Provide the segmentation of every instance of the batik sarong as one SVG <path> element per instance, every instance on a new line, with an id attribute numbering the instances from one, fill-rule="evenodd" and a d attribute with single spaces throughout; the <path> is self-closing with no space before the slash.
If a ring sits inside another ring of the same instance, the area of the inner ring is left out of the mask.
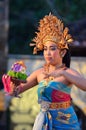
<path id="1" fill-rule="evenodd" d="M 71 101 L 70 93 L 71 91 L 71 87 L 69 87 L 62 83 L 61 82 L 51 81 L 47 83 L 44 79 L 43 81 L 40 82 L 38 86 L 38 102 L 41 106 L 41 108 L 39 114 L 38 114 L 34 124 L 33 130 L 80 130 L 80 129 L 77 117 L 73 108 L 71 104 L 69 107 L 65 108 L 62 107 L 58 108 L 58 105 L 56 109 L 55 108 L 55 104 L 54 107 L 50 108 L 50 103 L 53 106 L 52 104 L 61 103 L 61 104 L 63 103 L 64 105 L 64 102 Z"/>

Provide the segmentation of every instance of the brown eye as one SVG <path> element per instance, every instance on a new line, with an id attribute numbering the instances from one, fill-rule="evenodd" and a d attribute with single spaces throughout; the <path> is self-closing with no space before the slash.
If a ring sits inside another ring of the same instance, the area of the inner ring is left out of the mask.
<path id="1" fill-rule="evenodd" d="M 55 46 L 53 47 L 51 47 L 50 50 L 56 50 L 58 48 Z"/>
<path id="2" fill-rule="evenodd" d="M 46 49 L 48 48 L 44 47 L 44 51 L 48 50 Z"/>

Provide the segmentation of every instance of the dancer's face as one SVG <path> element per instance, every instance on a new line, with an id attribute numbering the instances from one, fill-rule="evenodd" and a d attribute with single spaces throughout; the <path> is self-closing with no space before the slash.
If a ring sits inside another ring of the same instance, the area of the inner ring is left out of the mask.
<path id="1" fill-rule="evenodd" d="M 62 64 L 62 59 L 60 55 L 60 50 L 58 48 L 57 44 L 53 42 L 49 41 L 45 43 L 44 46 L 44 57 L 47 64 L 55 65 L 59 64 L 58 65 Z"/>

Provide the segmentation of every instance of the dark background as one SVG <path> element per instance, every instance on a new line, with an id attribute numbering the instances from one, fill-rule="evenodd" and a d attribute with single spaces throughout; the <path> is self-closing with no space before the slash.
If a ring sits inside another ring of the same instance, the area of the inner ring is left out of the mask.
<path id="1" fill-rule="evenodd" d="M 39 20 L 51 12 L 53 14 L 60 18 L 64 22 L 65 26 L 68 26 L 73 37 L 75 42 L 72 44 L 70 48 L 72 57 L 73 56 L 77 56 L 82 57 L 86 56 L 86 0 L 30 0 L 0 0 L 0 56 L 1 54 L 0 59 L 0 89 L 2 94 L 3 92 L 3 86 L 2 81 L 1 79 L 3 74 L 7 72 L 8 55 L 11 59 L 10 54 L 12 54 L 18 58 L 18 55 L 14 55 L 17 54 L 32 55 L 32 52 L 33 48 L 29 47 L 29 44 L 34 37 L 35 35 L 35 31 L 37 31 L 38 23 L 39 25 Z M 0 110 L 0 130 L 13 130 L 9 128 L 11 124 L 13 126 L 12 122 L 10 120 L 10 116 L 11 114 L 8 107 L 8 109 L 4 110 Z M 76 106 L 74 106 L 80 123 L 82 128 L 82 130 L 85 130 L 86 128 L 86 115 Z M 31 113 L 31 109 L 30 111 L 29 115 Z M 1 105 L 1 100 L 0 103 Z"/>
<path id="2" fill-rule="evenodd" d="M 35 32 L 37 29 L 39 20 L 49 13 L 50 12 L 60 18 L 64 22 L 65 26 L 68 26 L 73 37 L 75 42 L 73 44 L 71 48 L 71 52 L 72 56 L 86 56 L 85 50 L 86 48 L 86 0 L 30 0 L 10 0 L 9 3 L 9 31 L 8 38 L 9 54 L 32 54 L 32 52 L 33 48 L 29 47 L 29 44 L 34 36 L 35 36 Z"/>

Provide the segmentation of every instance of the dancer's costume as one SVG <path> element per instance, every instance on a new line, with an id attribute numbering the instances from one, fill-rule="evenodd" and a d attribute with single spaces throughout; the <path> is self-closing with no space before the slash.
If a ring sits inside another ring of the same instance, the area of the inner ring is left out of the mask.
<path id="1" fill-rule="evenodd" d="M 59 82 L 56 82 L 52 80 L 51 82 L 50 80 L 46 86 L 46 81 L 41 81 L 38 86 L 38 102 L 39 102 L 41 106 L 41 110 L 35 122 L 33 130 L 80 130 L 78 122 L 77 117 L 72 106 L 71 105 L 71 101 L 70 94 L 71 88 Z M 73 41 L 72 37 L 69 33 L 69 29 L 66 27 L 64 27 L 64 25 L 60 19 L 50 13 L 50 14 L 45 16 L 44 18 L 40 20 L 38 30 L 34 39 L 33 40 L 34 50 L 34 54 L 35 54 L 39 51 L 43 51 L 45 43 L 48 41 L 53 42 L 56 44 L 58 49 L 62 50 L 66 49 L 67 51 L 69 48 L 69 44 Z M 63 63 L 65 62 L 63 61 L 62 61 Z"/>
<path id="2" fill-rule="evenodd" d="M 71 105 L 71 99 L 70 95 L 71 87 L 69 87 L 64 84 L 60 82 L 52 81 L 48 82 L 48 85 L 47 82 L 44 80 L 40 82 L 38 86 L 38 102 L 41 106 L 41 108 L 40 112 L 37 117 L 34 124 L 33 130 L 80 130 L 80 129 L 77 117 L 72 106 Z M 47 87 L 46 85 L 47 83 Z"/>

